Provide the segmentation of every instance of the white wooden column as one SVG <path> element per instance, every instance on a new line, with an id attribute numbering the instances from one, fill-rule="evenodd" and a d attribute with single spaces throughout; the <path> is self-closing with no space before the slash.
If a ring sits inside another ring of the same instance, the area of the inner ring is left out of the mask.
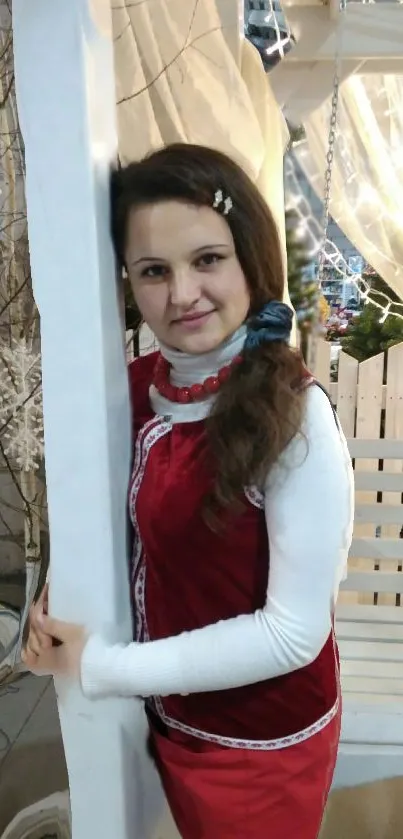
<path id="1" fill-rule="evenodd" d="M 41 317 L 47 482 L 51 539 L 51 611 L 60 618 L 86 623 L 91 630 L 101 629 L 114 639 L 131 640 L 131 625 L 126 550 L 126 496 L 130 459 L 129 409 L 121 324 L 119 318 L 108 216 L 108 170 L 116 154 L 115 96 L 109 0 L 13 0 L 13 23 L 18 107 L 26 151 L 28 223 L 34 291 Z M 149 839 L 153 817 L 158 818 L 161 796 L 156 777 L 144 751 L 145 728 L 141 710 L 135 700 L 86 702 L 78 689 L 58 684 L 59 708 L 70 781 L 74 839 Z"/>

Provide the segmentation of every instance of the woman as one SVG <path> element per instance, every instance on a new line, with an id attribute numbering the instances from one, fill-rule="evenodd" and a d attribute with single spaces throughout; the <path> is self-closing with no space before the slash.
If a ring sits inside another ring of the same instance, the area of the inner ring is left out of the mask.
<path id="1" fill-rule="evenodd" d="M 167 797 L 180 832 L 185 839 L 262 839 L 269 834 L 272 839 L 315 839 L 318 834 L 336 760 L 341 710 L 338 662 L 332 615 L 351 540 L 352 506 L 351 465 L 343 437 L 328 398 L 308 374 L 298 353 L 288 347 L 293 313 L 283 304 L 284 280 L 281 249 L 273 217 L 256 187 L 236 164 L 218 152 L 198 146 L 174 144 L 114 174 L 112 188 L 113 239 L 119 263 L 128 274 L 138 308 L 160 344 L 161 352 L 137 359 L 130 367 L 135 450 L 128 504 L 134 531 L 132 565 L 135 641 L 127 646 L 109 646 L 99 637 L 88 637 L 85 629 L 47 618 L 42 600 L 33 611 L 25 660 L 32 670 L 77 676 L 87 697 L 140 695 L 145 699 L 154 752 Z M 50 648 L 51 636 L 62 643 Z"/>

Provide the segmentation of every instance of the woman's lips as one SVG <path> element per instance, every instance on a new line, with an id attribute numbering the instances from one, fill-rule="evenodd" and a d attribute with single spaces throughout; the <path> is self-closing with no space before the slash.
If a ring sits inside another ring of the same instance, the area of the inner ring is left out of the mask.
<path id="1" fill-rule="evenodd" d="M 215 310 L 211 310 L 207 312 L 197 313 L 186 315 L 179 319 L 173 322 L 176 324 L 187 327 L 191 327 L 192 325 L 197 326 L 207 320 L 208 318 Z"/>

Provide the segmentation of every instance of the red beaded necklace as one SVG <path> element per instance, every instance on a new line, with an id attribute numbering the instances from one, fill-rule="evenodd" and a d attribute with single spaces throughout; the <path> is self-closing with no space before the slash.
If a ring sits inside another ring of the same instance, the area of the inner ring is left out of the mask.
<path id="1" fill-rule="evenodd" d="M 184 404 L 203 400 L 207 397 L 217 393 L 223 383 L 228 379 L 233 367 L 242 361 L 242 356 L 238 355 L 227 365 L 220 369 L 216 376 L 210 376 L 206 378 L 204 382 L 194 384 L 188 387 L 185 386 L 177 387 L 171 384 L 170 379 L 171 364 L 160 354 L 158 358 L 154 371 L 153 384 L 159 393 L 171 402 L 176 402 Z"/>

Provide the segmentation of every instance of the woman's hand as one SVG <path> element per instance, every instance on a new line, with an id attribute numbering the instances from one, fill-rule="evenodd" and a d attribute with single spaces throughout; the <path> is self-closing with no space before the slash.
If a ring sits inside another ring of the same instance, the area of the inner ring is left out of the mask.
<path id="1" fill-rule="evenodd" d="M 22 659 L 30 671 L 40 675 L 64 676 L 79 680 L 82 654 L 87 641 L 87 634 L 83 626 L 63 622 L 47 616 L 40 599 L 31 610 L 30 619 L 30 633 L 26 647 L 22 655 Z"/>
<path id="2" fill-rule="evenodd" d="M 22 653 L 22 659 L 29 669 L 33 669 L 38 656 L 43 651 L 52 648 L 52 638 L 43 631 L 41 620 L 48 614 L 48 596 L 49 586 L 46 584 L 39 598 L 31 607 L 29 614 L 29 633 L 25 648 Z"/>

